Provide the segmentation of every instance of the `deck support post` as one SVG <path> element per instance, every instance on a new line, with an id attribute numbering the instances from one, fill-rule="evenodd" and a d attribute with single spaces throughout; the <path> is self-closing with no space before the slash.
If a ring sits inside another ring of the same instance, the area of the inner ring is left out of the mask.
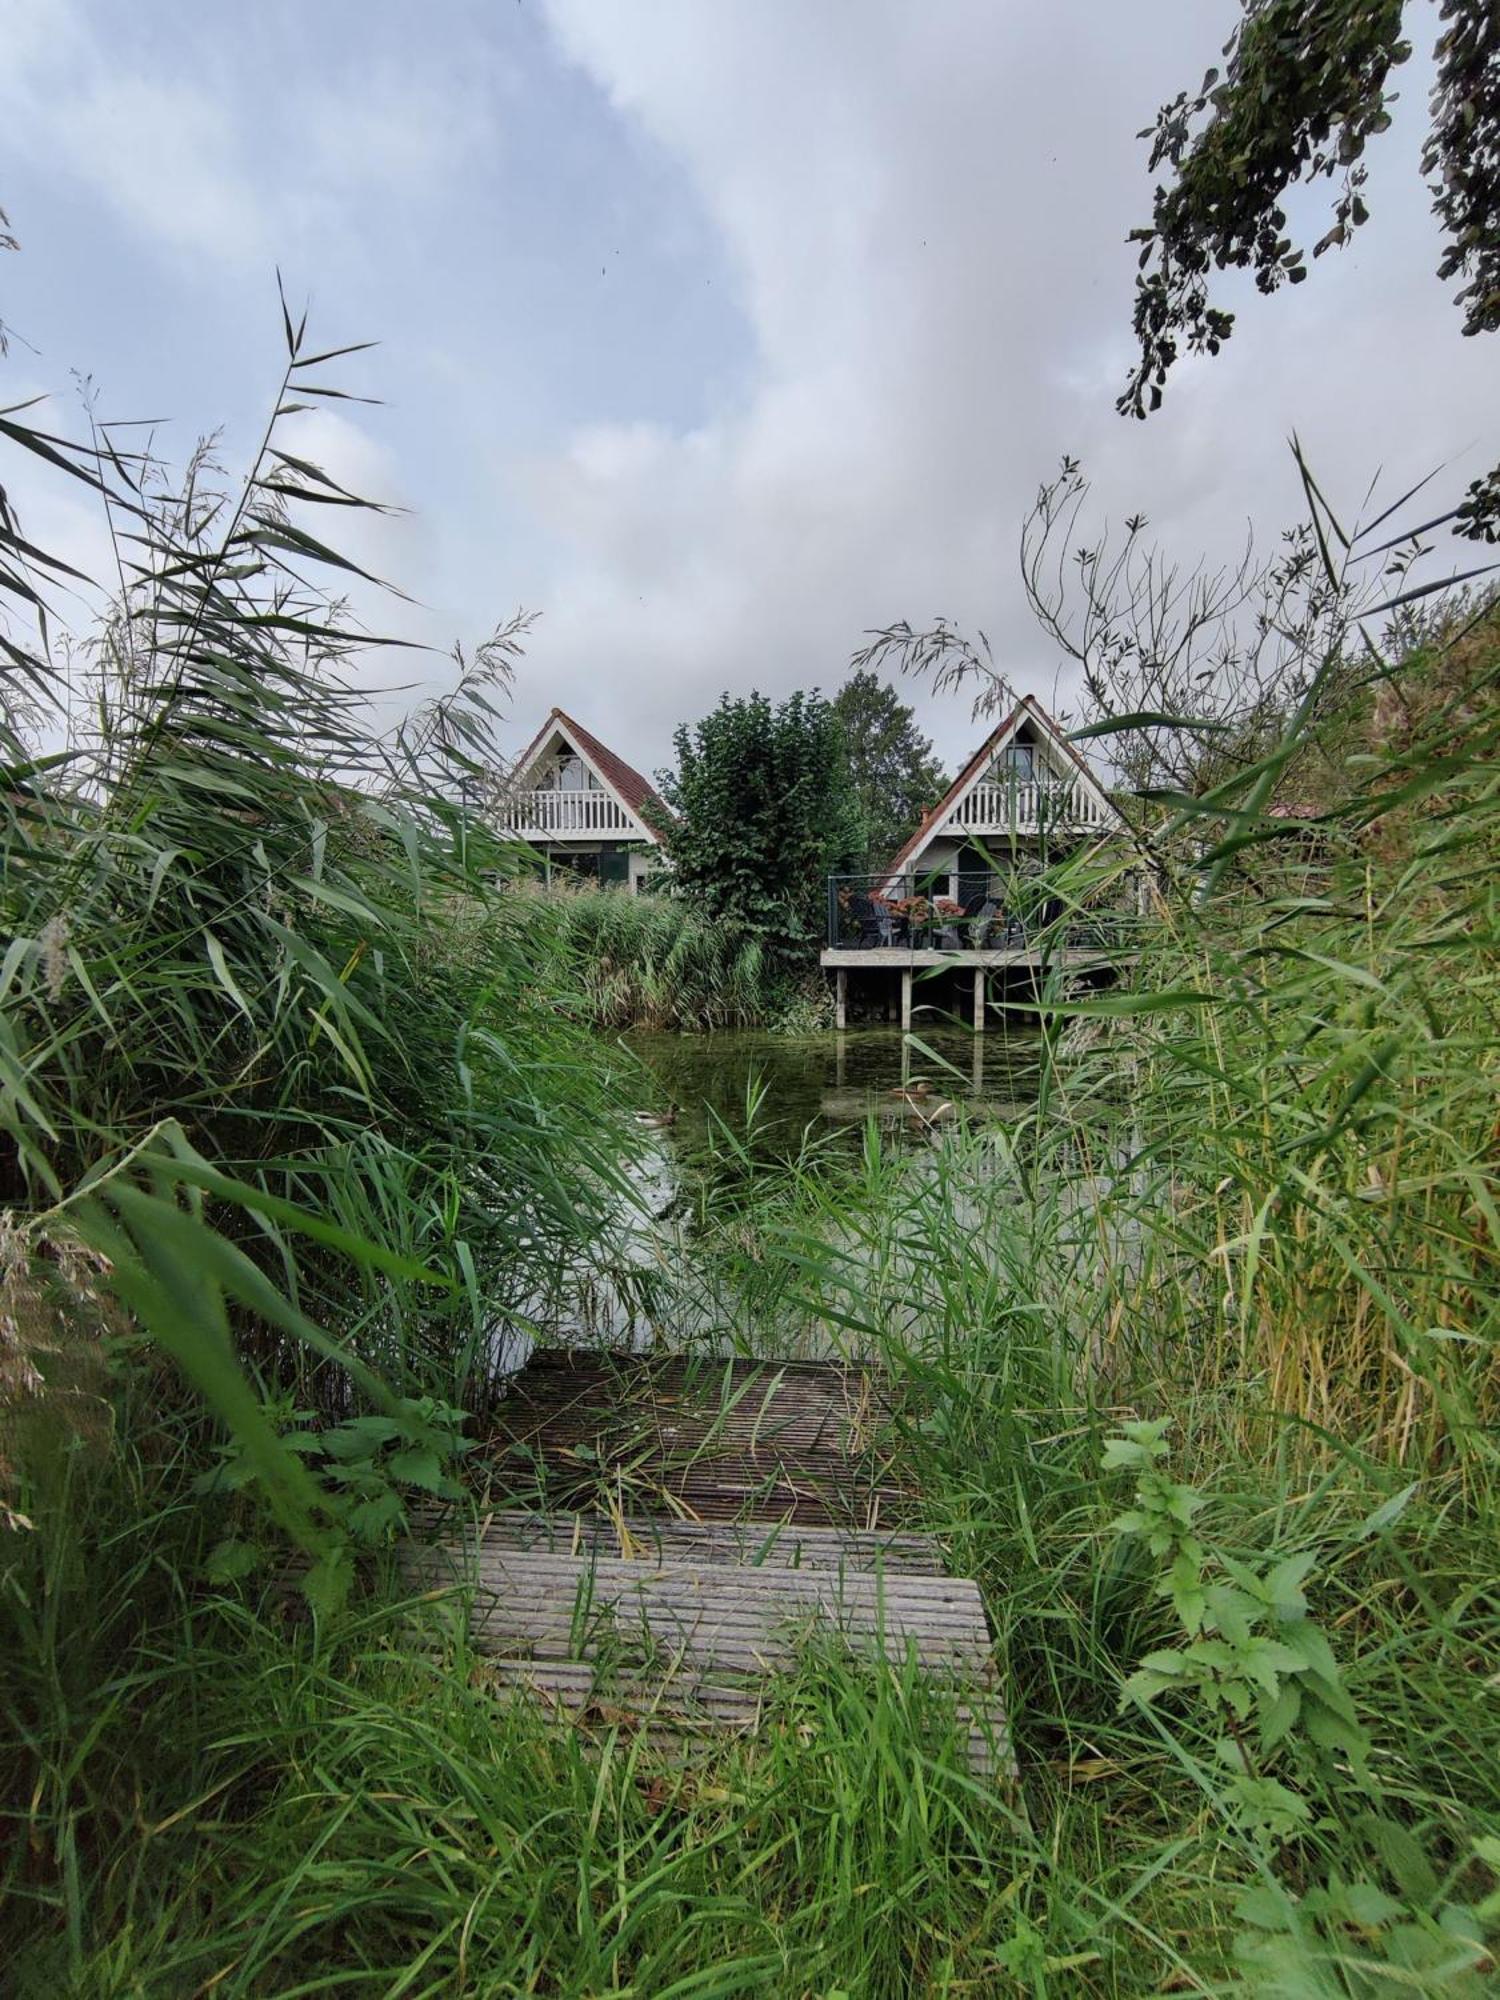
<path id="1" fill-rule="evenodd" d="M 847 969 L 839 966 L 836 970 L 835 983 L 835 1009 L 837 1030 L 842 1033 L 847 1026 Z"/>
<path id="2" fill-rule="evenodd" d="M 973 1027 L 976 1035 L 983 1034 L 985 1030 L 986 998 L 986 974 L 983 967 L 975 966 L 973 974 Z"/>
<path id="3" fill-rule="evenodd" d="M 912 1004 L 913 974 L 911 968 L 907 967 L 901 971 L 901 1026 L 903 1034 L 910 1034 L 912 1022 Z"/>

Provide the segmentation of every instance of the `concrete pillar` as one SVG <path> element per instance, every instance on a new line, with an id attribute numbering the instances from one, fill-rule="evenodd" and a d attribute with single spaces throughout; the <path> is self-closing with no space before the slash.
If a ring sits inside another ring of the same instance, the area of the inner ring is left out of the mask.
<path id="1" fill-rule="evenodd" d="M 901 971 L 901 1025 L 903 1033 L 909 1033 L 912 1025 L 912 1004 L 913 974 L 911 968 L 907 967 Z"/>
<path id="2" fill-rule="evenodd" d="M 847 1023 L 847 969 L 843 967 L 836 968 L 835 990 L 836 1028 L 841 1032 L 845 1030 Z"/>
<path id="3" fill-rule="evenodd" d="M 986 974 L 983 967 L 975 966 L 973 974 L 973 1024 L 976 1035 L 984 1034 L 985 1029 L 986 993 Z"/>

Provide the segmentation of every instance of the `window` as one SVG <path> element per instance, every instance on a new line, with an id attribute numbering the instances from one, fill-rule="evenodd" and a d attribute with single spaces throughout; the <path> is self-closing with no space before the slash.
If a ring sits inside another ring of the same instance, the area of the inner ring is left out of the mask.
<path id="1" fill-rule="evenodd" d="M 536 789 L 548 791 L 556 790 L 572 793 L 587 791 L 601 791 L 603 787 L 598 779 L 576 754 L 564 751 L 559 753 L 539 774 Z"/>
<path id="2" fill-rule="evenodd" d="M 1029 743 L 1015 739 L 1001 751 L 995 760 L 994 771 L 998 777 L 1029 782 L 1036 778 L 1036 764 L 1034 747 Z"/>

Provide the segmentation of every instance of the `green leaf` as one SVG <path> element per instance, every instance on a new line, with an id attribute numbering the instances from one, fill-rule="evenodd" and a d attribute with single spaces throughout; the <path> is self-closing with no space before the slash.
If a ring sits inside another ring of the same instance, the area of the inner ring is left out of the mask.
<path id="1" fill-rule="evenodd" d="M 1226 722 L 1172 715 L 1164 712 L 1142 710 L 1116 716 L 1067 731 L 1067 742 L 1078 742 L 1138 729 L 1162 727 L 1199 733 L 1222 733 L 1232 726 Z"/>
<path id="2" fill-rule="evenodd" d="M 1299 1720 L 1302 1707 L 1302 1694 L 1296 1678 L 1288 1678 L 1281 1685 L 1274 1698 L 1267 1706 L 1261 1715 L 1261 1741 L 1264 1749 L 1271 1750 L 1287 1738 Z"/>
<path id="3" fill-rule="evenodd" d="M 1317 1562 L 1316 1553 L 1307 1553 L 1285 1559 L 1274 1567 L 1264 1581 L 1265 1596 L 1281 1617 L 1289 1619 L 1299 1616 L 1306 1611 L 1306 1599 L 1301 1586 Z"/>
<path id="4" fill-rule="evenodd" d="M 266 1560 L 266 1551 L 261 1545 L 247 1540 L 230 1538 L 222 1541 L 211 1550 L 204 1563 L 204 1575 L 210 1583 L 222 1584 L 243 1580 Z"/>
<path id="5" fill-rule="evenodd" d="M 1326 1638 L 1319 1626 L 1309 1618 L 1289 1620 L 1279 1631 L 1278 1636 L 1285 1645 L 1296 1653 L 1304 1667 L 1332 1686 L 1341 1689 L 1340 1673 L 1336 1659 Z"/>
<path id="6" fill-rule="evenodd" d="M 216 978 L 235 1006 L 253 1026 L 255 1017 L 248 1001 L 231 973 L 222 945 L 212 930 L 205 928 L 204 936 L 207 954 Z"/>
<path id="7" fill-rule="evenodd" d="M 1391 1922 L 1402 1914 L 1402 1905 L 1374 1884 L 1361 1880 L 1344 1885 L 1341 1899 L 1349 1915 L 1354 1922 L 1368 1929 L 1378 1929 Z"/>
<path id="8" fill-rule="evenodd" d="M 1240 1892 L 1234 1904 L 1234 1914 L 1238 1922 L 1249 1924 L 1266 1931 L 1285 1931 L 1294 1919 L 1297 1906 L 1294 1898 L 1276 1882 L 1262 1882 L 1249 1885 Z"/>
<path id="9" fill-rule="evenodd" d="M 352 1503 L 345 1517 L 350 1530 L 364 1542 L 375 1543 L 401 1528 L 406 1522 L 406 1511 L 399 1495 L 393 1489 L 388 1488 Z"/>
<path id="10" fill-rule="evenodd" d="M 341 1460 L 370 1459 L 383 1447 L 407 1436 L 407 1426 L 399 1417 L 370 1413 L 346 1421 L 322 1434 L 321 1443 L 328 1454 Z"/>
<path id="11" fill-rule="evenodd" d="M 1215 1584 L 1206 1588 L 1209 1619 L 1226 1637 L 1237 1643 L 1246 1642 L 1256 1621 L 1263 1616 L 1262 1608 L 1252 1596 L 1229 1585 Z"/>
<path id="12" fill-rule="evenodd" d="M 348 1545 L 340 1543 L 326 1550 L 306 1573 L 302 1581 L 303 1594 L 316 1613 L 324 1617 L 332 1617 L 339 1612 L 347 1601 L 354 1577 L 353 1557 Z"/>
<path id="13" fill-rule="evenodd" d="M 392 1453 L 385 1464 L 385 1471 L 394 1480 L 436 1493 L 440 1493 L 450 1490 L 453 1484 L 445 1475 L 442 1463 L 435 1451 L 421 1447 L 411 1447 Z"/>
<path id="14" fill-rule="evenodd" d="M 1379 1505 L 1354 1530 L 1355 1539 L 1366 1539 L 1377 1534 L 1394 1525 L 1401 1517 L 1420 1486 L 1421 1481 L 1414 1481 Z"/>

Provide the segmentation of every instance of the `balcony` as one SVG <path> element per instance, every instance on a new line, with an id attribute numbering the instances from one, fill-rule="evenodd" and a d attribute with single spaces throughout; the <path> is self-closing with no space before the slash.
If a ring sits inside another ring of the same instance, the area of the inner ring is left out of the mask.
<path id="1" fill-rule="evenodd" d="M 870 962 L 896 963 L 905 958 L 926 964 L 974 953 L 990 962 L 1047 951 L 1098 953 L 1120 947 L 1131 922 L 1115 887 L 1100 907 L 1079 908 L 1022 881 L 1012 886 L 1022 907 L 1008 908 L 987 876 L 970 882 L 963 902 L 945 893 L 950 878 L 944 874 L 875 874 L 830 876 L 827 883 L 827 945 L 823 962 L 855 962 L 850 954 L 871 954 Z"/>
<path id="2" fill-rule="evenodd" d="M 1083 832 L 1108 825 L 1108 810 L 1093 792 L 1077 782 L 983 780 L 947 814 L 939 830 L 974 835 L 1038 834 L 1044 832 Z"/>
<path id="3" fill-rule="evenodd" d="M 560 840 L 606 836 L 640 837 L 642 829 L 622 805 L 609 792 L 578 789 L 543 789 L 517 792 L 506 803 L 506 815 L 511 832 L 525 839 Z"/>

